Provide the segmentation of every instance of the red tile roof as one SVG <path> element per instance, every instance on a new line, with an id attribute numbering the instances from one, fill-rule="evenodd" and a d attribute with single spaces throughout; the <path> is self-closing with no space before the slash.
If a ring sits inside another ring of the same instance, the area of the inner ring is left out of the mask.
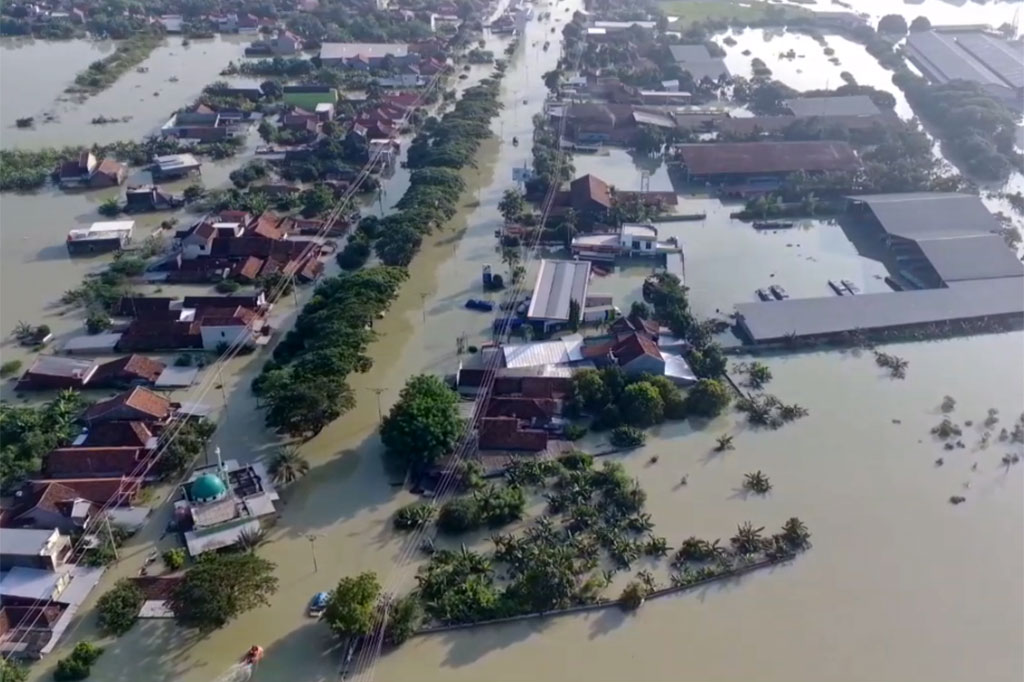
<path id="1" fill-rule="evenodd" d="M 107 383 L 142 381 L 153 383 L 166 368 L 166 364 L 141 355 L 133 354 L 99 365 L 89 385 L 99 385 Z"/>
<path id="2" fill-rule="evenodd" d="M 159 601 L 164 601 L 170 598 L 173 593 L 183 579 L 183 576 L 142 576 L 140 577 L 134 577 L 129 579 L 143 592 L 146 600 Z"/>
<path id="3" fill-rule="evenodd" d="M 208 242 L 216 236 L 217 232 L 212 223 L 204 222 L 196 226 L 189 236 Z"/>
<path id="4" fill-rule="evenodd" d="M 234 310 L 214 308 L 204 310 L 201 319 L 202 326 L 243 326 L 250 325 L 257 317 L 256 313 L 250 309 L 238 305 Z"/>
<path id="5" fill-rule="evenodd" d="M 88 421 L 110 420 L 119 417 L 123 420 L 128 419 L 127 415 L 133 412 L 153 420 L 163 420 L 171 415 L 171 405 L 169 400 L 147 389 L 141 387 L 137 387 L 129 391 L 124 392 L 110 399 L 96 403 L 87 409 L 82 416 L 83 420 Z"/>
<path id="6" fill-rule="evenodd" d="M 220 222 L 235 222 L 245 224 L 249 217 L 248 212 L 241 210 L 226 210 L 220 212 L 219 216 L 220 218 Z"/>
<path id="7" fill-rule="evenodd" d="M 547 432 L 536 430 L 526 430 L 520 428 L 518 419 L 509 417 L 484 417 L 481 421 L 478 433 L 479 448 L 490 450 L 512 450 L 535 451 L 543 450 L 547 447 L 548 437 Z"/>
<path id="8" fill-rule="evenodd" d="M 521 419 L 547 419 L 556 415 L 560 414 L 562 406 L 559 400 L 541 398 L 494 396 L 488 401 L 487 417 L 513 417 Z"/>
<path id="9" fill-rule="evenodd" d="M 130 504 L 138 494 L 142 484 L 142 479 L 129 477 L 116 476 L 115 477 L 79 478 L 45 479 L 34 480 L 30 482 L 33 488 L 44 488 L 54 482 L 72 490 L 80 497 L 103 506 L 113 499 L 115 504 L 119 506 Z"/>
<path id="10" fill-rule="evenodd" d="M 137 421 L 113 421 L 98 423 L 89 428 L 86 434 L 86 439 L 80 444 L 84 447 L 145 447 L 154 435 L 144 422 Z"/>
<path id="11" fill-rule="evenodd" d="M 172 320 L 135 320 L 122 335 L 117 345 L 117 349 L 123 351 L 146 351 L 175 350 L 187 348 L 202 348 L 199 325 L 192 322 Z"/>
<path id="12" fill-rule="evenodd" d="M 41 486 L 32 488 L 30 497 L 22 501 L 20 512 L 15 519 L 35 509 L 39 509 L 55 513 L 63 513 L 57 504 L 80 497 L 75 490 L 58 482 L 54 482 Z"/>
<path id="13" fill-rule="evenodd" d="M 34 630 L 50 630 L 61 617 L 67 605 L 57 602 L 52 602 L 45 606 L 17 605 L 4 604 L 0 609 L 0 635 L 21 628 L 26 628 Z"/>
<path id="14" fill-rule="evenodd" d="M 258 219 L 255 224 L 246 231 L 246 236 L 257 236 L 272 240 L 279 240 L 284 236 L 284 232 L 278 226 L 281 220 L 278 216 L 264 212 Z"/>
<path id="15" fill-rule="evenodd" d="M 95 173 L 107 175 L 116 177 L 121 175 L 126 172 L 125 166 L 112 159 L 105 159 L 100 162 L 95 171 Z"/>
<path id="16" fill-rule="evenodd" d="M 574 180 L 570 184 L 570 193 L 573 206 L 581 206 L 588 201 L 593 201 L 606 208 L 610 208 L 612 204 L 609 185 L 599 178 L 590 173 Z"/>
<path id="17" fill-rule="evenodd" d="M 53 450 L 44 457 L 43 471 L 50 477 L 88 477 L 92 475 L 104 477 L 136 474 L 136 469 L 149 451 L 142 448 L 121 447 L 101 448 L 67 447 Z"/>
<path id="18" fill-rule="evenodd" d="M 265 263 L 264 260 L 255 256 L 248 256 L 240 265 L 237 269 L 235 275 L 249 280 L 255 280 L 258 276 Z"/>
<path id="19" fill-rule="evenodd" d="M 620 366 L 626 365 L 645 354 L 659 360 L 663 359 L 656 343 L 644 334 L 640 334 L 633 332 L 613 347 L 612 353 Z"/>

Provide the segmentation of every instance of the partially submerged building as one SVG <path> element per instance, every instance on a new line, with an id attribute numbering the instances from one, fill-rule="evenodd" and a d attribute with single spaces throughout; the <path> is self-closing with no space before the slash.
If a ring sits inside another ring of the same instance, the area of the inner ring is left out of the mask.
<path id="1" fill-rule="evenodd" d="M 990 33 L 977 30 L 949 30 L 935 29 L 930 31 L 918 31 L 909 33 L 904 50 L 907 56 L 930 82 L 942 84 L 955 80 L 965 80 L 979 84 L 987 93 L 1019 112 L 1024 105 L 1024 55 L 1020 47 Z"/>
<path id="2" fill-rule="evenodd" d="M 69 230 L 66 240 L 66 245 L 70 255 L 87 255 L 121 250 L 127 246 L 131 241 L 135 224 L 134 220 L 123 220 L 121 221 L 104 221 L 93 223 L 89 228 L 76 228 Z"/>
<path id="3" fill-rule="evenodd" d="M 1017 328 L 1024 322 L 1024 266 L 997 233 L 998 224 L 976 196 L 950 193 L 909 193 L 851 196 L 851 214 L 861 220 L 863 227 L 887 245 L 898 276 L 918 289 L 891 292 L 739 304 L 736 308 L 739 329 L 748 342 L 760 344 L 782 344 L 796 341 L 825 342 L 860 335 L 870 337 L 926 331 L 947 334 Z"/>
<path id="4" fill-rule="evenodd" d="M 276 516 L 276 502 L 280 499 L 262 462 L 258 461 L 243 466 L 233 459 L 222 463 L 196 469 L 188 482 L 182 486 L 181 497 L 175 504 L 175 517 L 178 528 L 182 530 L 189 554 L 195 558 L 204 553 L 236 545 L 242 535 L 260 530 L 263 522 Z"/>
<path id="5" fill-rule="evenodd" d="M 694 143 L 674 145 L 674 159 L 688 181 L 717 185 L 742 184 L 763 179 L 780 182 L 790 174 L 801 171 L 812 174 L 829 171 L 854 171 L 860 167 L 860 160 L 848 143 L 837 141 L 786 141 L 778 142 Z"/>
<path id="6" fill-rule="evenodd" d="M 571 314 L 574 307 L 578 322 L 582 321 L 590 284 L 591 266 L 589 261 L 571 261 L 542 259 L 526 317 L 527 321 L 546 332 L 569 326 Z"/>

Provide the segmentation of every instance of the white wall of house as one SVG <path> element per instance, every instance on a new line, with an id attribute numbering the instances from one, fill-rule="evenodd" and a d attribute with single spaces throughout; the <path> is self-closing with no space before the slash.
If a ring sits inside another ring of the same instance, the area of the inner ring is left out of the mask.
<path id="1" fill-rule="evenodd" d="M 634 235 L 622 234 L 620 237 L 622 250 L 632 255 L 656 255 L 657 251 L 657 237 L 648 239 L 644 237 Z"/>
<path id="2" fill-rule="evenodd" d="M 221 343 L 233 344 L 238 343 L 250 347 L 255 346 L 255 336 L 252 329 L 248 326 L 239 324 L 240 325 L 223 326 L 203 325 L 200 329 L 204 350 L 215 351 Z"/>

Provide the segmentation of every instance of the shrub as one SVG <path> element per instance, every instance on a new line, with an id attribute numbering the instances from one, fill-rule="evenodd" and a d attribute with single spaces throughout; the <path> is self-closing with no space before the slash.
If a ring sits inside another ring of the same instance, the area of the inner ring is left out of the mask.
<path id="1" fill-rule="evenodd" d="M 18 360 L 12 360 L 3 363 L 0 367 L 0 377 L 7 377 L 17 373 L 20 369 L 22 365 L 22 361 Z"/>
<path id="2" fill-rule="evenodd" d="M 102 648 L 87 642 L 79 642 L 68 657 L 58 661 L 54 675 L 54 679 L 58 682 L 70 682 L 87 678 L 91 672 L 91 666 L 103 652 Z"/>
<path id="3" fill-rule="evenodd" d="M 440 509 L 438 517 L 438 527 L 442 532 L 450 534 L 457 534 L 477 528 L 479 524 L 479 510 L 476 501 L 471 497 L 461 497 L 447 501 Z"/>
<path id="4" fill-rule="evenodd" d="M 193 362 L 193 358 L 192 354 L 188 353 L 183 353 L 175 358 L 174 363 L 175 367 L 188 367 L 192 366 Z"/>
<path id="5" fill-rule="evenodd" d="M 101 203 L 97 209 L 100 214 L 107 217 L 115 217 L 121 212 L 121 208 L 117 199 L 118 198 L 109 198 Z"/>
<path id="6" fill-rule="evenodd" d="M 592 468 L 594 459 L 593 455 L 579 451 L 573 451 L 561 457 L 558 460 L 566 469 L 575 471 L 584 470 Z"/>
<path id="7" fill-rule="evenodd" d="M 619 402 L 619 406 L 624 422 L 633 426 L 645 427 L 664 421 L 664 403 L 657 388 L 648 382 L 642 381 L 630 385 L 626 387 Z"/>
<path id="8" fill-rule="evenodd" d="M 595 430 L 603 430 L 617 428 L 622 422 L 622 416 L 618 407 L 614 405 L 606 405 L 602 410 L 592 425 Z"/>
<path id="9" fill-rule="evenodd" d="M 337 255 L 336 259 L 339 266 L 345 270 L 355 270 L 360 268 L 366 263 L 369 258 L 371 251 L 370 245 L 366 241 L 358 239 L 353 239 L 348 242 L 343 250 Z"/>
<path id="10" fill-rule="evenodd" d="M 621 426 L 612 430 L 610 437 L 611 443 L 617 447 L 634 447 L 642 445 L 646 442 L 646 434 L 642 431 L 634 427 L 628 426 Z"/>
<path id="11" fill-rule="evenodd" d="M 184 565 L 186 560 L 186 552 L 184 548 L 179 547 L 166 550 L 162 555 L 163 562 L 169 570 L 174 571 L 181 569 Z"/>
<path id="12" fill-rule="evenodd" d="M 98 334 L 108 329 L 112 326 L 112 322 L 109 316 L 103 310 L 92 310 L 88 315 L 86 321 L 86 329 L 89 334 Z"/>
<path id="13" fill-rule="evenodd" d="M 569 424 L 565 429 L 565 436 L 567 440 L 574 441 L 578 440 L 586 434 L 587 430 L 585 426 L 578 424 Z"/>
<path id="14" fill-rule="evenodd" d="M 394 518 L 393 523 L 394 527 L 399 530 L 409 530 L 422 527 L 428 524 L 434 516 L 436 510 L 433 505 L 426 503 L 419 502 L 406 505 L 399 509 Z"/>
<path id="15" fill-rule="evenodd" d="M 636 610 L 643 604 L 647 594 L 647 589 L 644 585 L 637 581 L 631 581 L 624 589 L 620 597 L 620 602 L 623 607 L 628 610 Z"/>
<path id="16" fill-rule="evenodd" d="M 216 291 L 223 294 L 230 294 L 238 291 L 240 287 L 239 283 L 232 280 L 222 280 L 215 285 Z"/>
<path id="17" fill-rule="evenodd" d="M 721 381 L 714 379 L 701 379 L 690 390 L 686 400 L 687 409 L 697 415 L 705 417 L 714 417 L 721 413 L 731 402 L 732 396 L 729 388 Z"/>

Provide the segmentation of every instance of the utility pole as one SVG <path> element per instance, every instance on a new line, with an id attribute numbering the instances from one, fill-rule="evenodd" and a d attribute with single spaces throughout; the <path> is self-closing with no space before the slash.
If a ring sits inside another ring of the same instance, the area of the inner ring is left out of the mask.
<path id="1" fill-rule="evenodd" d="M 315 542 L 317 538 L 317 534 L 309 534 L 306 536 L 310 543 L 311 549 L 311 553 L 314 570 L 314 572 L 318 572 L 317 560 L 315 550 Z"/>
<path id="2" fill-rule="evenodd" d="M 115 556 L 115 560 L 119 562 L 119 554 L 116 543 L 112 534 L 112 530 L 110 524 L 109 515 L 104 514 L 104 520 L 107 531 L 110 544 Z"/>
<path id="3" fill-rule="evenodd" d="M 381 394 L 388 389 L 381 387 L 372 387 L 368 390 L 370 390 L 376 394 L 377 404 L 379 423 L 382 423 L 382 415 L 381 398 Z"/>
<path id="4" fill-rule="evenodd" d="M 425 313 L 425 302 L 429 295 L 427 292 L 420 292 L 421 302 L 421 309 L 422 319 L 425 324 L 425 320 L 426 322 Z"/>

